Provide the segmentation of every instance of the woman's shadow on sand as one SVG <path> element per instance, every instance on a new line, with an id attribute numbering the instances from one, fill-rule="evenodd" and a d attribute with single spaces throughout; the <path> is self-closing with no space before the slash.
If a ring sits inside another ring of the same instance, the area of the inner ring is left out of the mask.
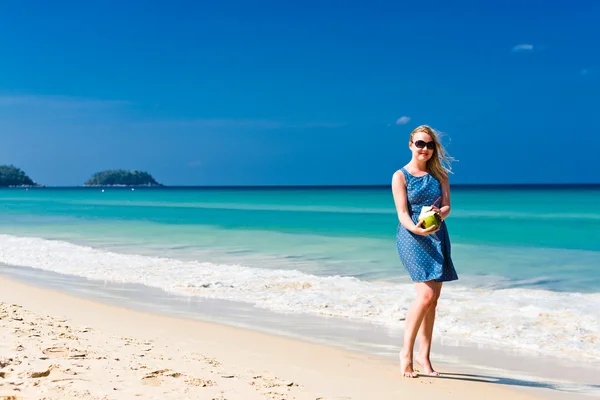
<path id="1" fill-rule="evenodd" d="M 516 386 L 535 388 L 540 388 L 568 392 L 581 392 L 581 386 L 588 390 L 600 390 L 600 385 L 596 384 L 563 384 L 528 380 L 486 375 L 445 372 L 437 376 L 421 375 L 419 376 L 438 379 L 446 379 L 464 381 Z M 578 386 L 577 390 L 574 386 Z"/>

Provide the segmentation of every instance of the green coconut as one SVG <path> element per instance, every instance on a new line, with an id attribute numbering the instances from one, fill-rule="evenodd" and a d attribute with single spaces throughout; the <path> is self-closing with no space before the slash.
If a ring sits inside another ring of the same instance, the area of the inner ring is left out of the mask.
<path id="1" fill-rule="evenodd" d="M 420 214 L 417 221 L 423 221 L 422 228 L 427 229 L 435 225 L 436 231 L 440 226 L 442 221 L 440 215 L 436 212 L 432 210 L 432 207 L 428 206 L 423 206 Z"/>

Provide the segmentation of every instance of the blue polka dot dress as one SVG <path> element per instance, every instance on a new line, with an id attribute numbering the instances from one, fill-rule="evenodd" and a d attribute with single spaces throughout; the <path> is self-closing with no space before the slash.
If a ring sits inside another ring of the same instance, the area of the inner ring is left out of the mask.
<path id="1" fill-rule="evenodd" d="M 414 282 L 423 282 L 433 280 L 439 282 L 452 281 L 458 279 L 451 257 L 451 246 L 447 228 L 445 222 L 442 222 L 441 228 L 435 233 L 425 236 L 414 234 L 399 224 L 397 229 L 396 240 L 397 250 L 401 261 Z M 401 169 L 406 179 L 406 186 L 408 207 L 412 220 L 416 225 L 422 206 L 431 206 L 442 194 L 440 183 L 432 174 L 417 177 L 410 174 L 406 169 Z"/>

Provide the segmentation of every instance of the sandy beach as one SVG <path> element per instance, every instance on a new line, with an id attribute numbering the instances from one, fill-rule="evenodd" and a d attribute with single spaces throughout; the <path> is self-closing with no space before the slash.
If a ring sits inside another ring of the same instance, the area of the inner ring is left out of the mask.
<path id="1" fill-rule="evenodd" d="M 447 372 L 444 378 L 421 377 L 414 380 L 401 379 L 396 363 L 383 359 L 320 345 L 227 326 L 143 313 L 75 297 L 51 290 L 39 288 L 0 277 L 0 399 L 249 399 L 396 399 L 407 396 L 423 399 L 497 399 L 510 397 L 517 400 L 539 398 L 521 391 Z"/>

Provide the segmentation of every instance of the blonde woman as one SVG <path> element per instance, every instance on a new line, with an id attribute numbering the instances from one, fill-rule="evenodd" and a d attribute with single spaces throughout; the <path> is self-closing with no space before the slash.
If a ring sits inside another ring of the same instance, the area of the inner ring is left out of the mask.
<path id="1" fill-rule="evenodd" d="M 410 135 L 409 145 L 412 155 L 410 162 L 394 173 L 392 180 L 392 190 L 399 220 L 396 237 L 398 255 L 416 287 L 417 297 L 408 312 L 405 323 L 404 342 L 400 355 L 401 370 L 404 377 L 413 378 L 418 376 L 413 367 L 413 348 L 418 334 L 420 346 L 415 361 L 420 364 L 426 375 L 435 376 L 439 375 L 431 365 L 430 354 L 437 302 L 441 292 L 443 282 L 458 279 L 451 257 L 451 247 L 448 232 L 444 221 L 450 213 L 450 190 L 448 176 L 450 158 L 432 128 L 424 125 L 416 128 Z M 433 210 L 441 217 L 442 222 L 438 228 L 432 227 L 424 229 L 418 218 L 422 206 L 432 206 Z"/>

